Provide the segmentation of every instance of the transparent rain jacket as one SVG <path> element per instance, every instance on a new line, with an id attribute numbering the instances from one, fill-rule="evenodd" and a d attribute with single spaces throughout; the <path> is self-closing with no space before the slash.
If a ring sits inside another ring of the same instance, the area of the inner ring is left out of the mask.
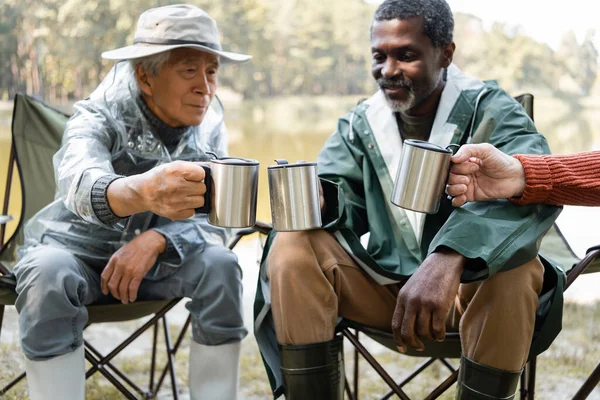
<path id="1" fill-rule="evenodd" d="M 212 159 L 206 152 L 216 153 L 219 157 L 227 155 L 227 133 L 223 120 L 223 107 L 215 96 L 201 125 L 191 127 L 184 131 L 174 149 L 170 152 L 155 133 L 140 107 L 139 93 L 132 70 L 128 62 L 120 62 L 114 66 L 99 86 L 88 99 L 75 103 L 74 114 L 67 123 L 60 150 L 55 155 L 53 160 L 57 190 L 54 201 L 31 218 L 25 226 L 25 243 L 19 250 L 20 257 L 30 248 L 41 243 L 68 248 L 71 252 L 85 260 L 105 263 L 115 251 L 138 234 L 149 229 L 156 229 L 168 239 L 167 251 L 160 256 L 157 264 L 147 277 L 159 278 L 169 274 L 182 263 L 187 255 L 203 249 L 206 243 L 224 244 L 231 231 L 209 225 L 205 214 L 197 214 L 188 220 L 174 221 L 161 217 L 155 218 L 150 212 L 133 215 L 110 226 L 105 225 L 96 216 L 91 205 L 91 189 L 97 179 L 106 175 L 119 175 L 128 176 L 145 172 L 158 165 L 176 160 L 205 161 Z"/>

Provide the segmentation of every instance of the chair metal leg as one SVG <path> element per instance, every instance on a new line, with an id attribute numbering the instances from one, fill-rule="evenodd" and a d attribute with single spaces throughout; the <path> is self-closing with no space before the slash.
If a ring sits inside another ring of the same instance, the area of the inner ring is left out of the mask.
<path id="1" fill-rule="evenodd" d="M 350 387 L 347 377 L 345 380 L 345 391 L 347 396 L 349 400 L 357 400 L 357 399 L 350 389 Z"/>
<path id="2" fill-rule="evenodd" d="M 86 357 L 92 366 L 86 373 L 86 379 L 98 371 L 105 377 L 124 395 L 130 399 L 136 399 L 135 395 L 126 388 L 123 385 L 115 376 L 116 375 L 144 398 L 154 398 L 158 389 L 154 392 L 150 386 L 146 393 L 136 385 L 124 374 L 111 364 L 111 360 L 132 342 L 145 332 L 151 327 L 155 330 L 159 320 L 164 318 L 165 314 L 179 302 L 179 298 L 170 302 L 158 312 L 148 321 L 144 325 L 138 329 L 108 355 L 104 356 L 88 343 L 84 341 L 86 348 Z M 156 344 L 156 336 L 153 343 Z"/>
<path id="3" fill-rule="evenodd" d="M 3 395 L 7 393 L 10 389 L 21 381 L 26 377 L 26 373 L 24 372 L 15 378 L 4 387 L 1 389 L 0 390 L 0 395 Z"/>
<path id="4" fill-rule="evenodd" d="M 132 342 L 145 332 L 179 302 L 179 299 L 175 299 L 169 303 L 158 312 L 148 321 L 141 327 L 136 330 L 130 337 L 123 342 L 109 354 L 102 359 L 102 363 L 105 363 L 111 360 L 117 355 Z M 86 378 L 96 372 L 98 368 L 93 366 L 87 373 Z"/>
<path id="5" fill-rule="evenodd" d="M 528 385 L 527 384 L 527 364 L 520 378 L 520 386 L 519 395 L 520 400 L 526 400 L 527 398 Z"/>
<path id="6" fill-rule="evenodd" d="M 591 393 L 600 383 L 600 362 L 574 396 L 571 400 L 583 400 L 587 398 Z"/>
<path id="7" fill-rule="evenodd" d="M 158 328 L 158 324 L 155 324 L 153 330 L 153 342 L 152 348 L 151 363 L 149 387 L 152 393 L 152 397 L 154 398 L 158 389 L 155 393 L 154 388 L 154 379 L 156 363 L 157 344 Z"/>
<path id="8" fill-rule="evenodd" d="M 381 400 L 386 400 L 395 395 L 404 400 L 410 400 L 402 388 L 438 359 L 441 362 L 450 370 L 451 374 L 448 378 L 432 391 L 427 398 L 429 400 L 436 399 L 449 389 L 457 380 L 458 376 L 458 370 L 447 359 L 442 359 L 430 358 L 417 367 L 417 369 L 399 383 L 396 383 L 374 358 L 370 353 L 359 341 L 359 331 L 356 329 L 354 334 L 347 328 L 341 331 L 345 337 L 349 340 L 354 347 L 354 392 L 352 396 L 348 382 L 346 382 L 346 392 L 351 400 L 359 398 L 358 393 L 359 367 L 359 359 L 358 355 L 361 354 L 387 384 L 391 390 L 382 397 Z"/>
<path id="9" fill-rule="evenodd" d="M 177 385 L 174 367 L 174 354 L 172 350 L 170 337 L 169 330 L 167 322 L 166 317 L 163 317 L 163 329 L 165 337 L 165 340 L 167 355 L 169 369 L 172 386 L 172 391 L 174 400 L 178 400 L 178 394 Z"/>
<path id="10" fill-rule="evenodd" d="M 458 369 L 453 364 L 446 359 L 444 358 L 440 358 L 442 359 L 439 359 L 449 370 L 452 373 L 456 371 Z"/>
<path id="11" fill-rule="evenodd" d="M 188 316 L 187 320 L 181 330 L 178 338 L 173 349 L 173 355 L 176 355 L 181 343 L 184 338 L 188 328 L 191 323 L 191 316 Z M 154 388 L 154 392 L 157 393 L 162 385 L 163 382 L 169 369 L 169 365 L 168 361 L 163 369 L 155 389 Z"/>
<path id="12" fill-rule="evenodd" d="M 398 386 L 402 388 L 429 366 L 438 359 L 430 358 L 420 365 L 407 377 L 400 382 Z M 394 392 L 391 390 L 383 396 L 380 400 L 386 400 L 390 398 L 394 395 Z"/>
<path id="13" fill-rule="evenodd" d="M 444 393 L 455 383 L 456 383 L 458 376 L 458 370 L 457 370 L 451 374 L 448 378 L 432 391 L 424 400 L 431 400 L 436 399 Z"/>
<path id="14" fill-rule="evenodd" d="M 135 396 L 118 380 L 110 373 L 106 370 L 88 349 L 85 349 L 85 356 L 88 361 L 95 367 L 97 372 L 99 372 L 117 388 L 127 399 L 132 400 L 137 400 Z"/>
<path id="15" fill-rule="evenodd" d="M 534 400 L 535 392 L 536 368 L 537 358 L 535 357 L 526 364 L 523 372 L 520 378 L 520 400 Z"/>
<path id="16" fill-rule="evenodd" d="M 359 353 L 356 347 L 354 347 L 354 383 L 353 381 L 354 387 L 354 395 L 357 400 L 359 397 Z M 359 339 L 359 331 L 355 329 L 355 336 L 358 341 Z"/>
<path id="17" fill-rule="evenodd" d="M 528 400 L 534 400 L 535 396 L 535 387 L 536 377 L 537 361 L 537 357 L 535 357 L 527 364 L 529 365 L 528 378 Z"/>
<path id="18" fill-rule="evenodd" d="M 5 307 L 4 305 L 0 305 L 0 338 L 1 336 L 1 332 L 3 321 L 4 311 Z"/>
<path id="19" fill-rule="evenodd" d="M 365 359 L 375 370 L 401 400 L 411 400 L 406 394 L 396 383 L 374 358 L 370 353 L 358 340 L 348 329 L 344 329 L 342 332 L 345 337 L 349 340 Z"/>
<path id="20" fill-rule="evenodd" d="M 107 368 L 110 369 L 110 373 L 116 375 L 126 383 L 140 395 L 146 397 L 147 393 L 138 386 L 128 377 L 115 366 L 110 362 L 103 362 L 103 355 L 89 343 L 84 341 L 86 351 L 89 351 L 89 358 L 87 353 L 85 358 L 93 365 L 97 366 L 99 370 L 102 369 L 107 370 Z"/>
<path id="21" fill-rule="evenodd" d="M 415 370 L 407 377 L 400 382 L 399 385 L 401 387 L 405 386 L 407 384 L 419 374 L 434 362 L 438 359 L 434 358 L 430 358 L 417 367 L 417 369 Z"/>

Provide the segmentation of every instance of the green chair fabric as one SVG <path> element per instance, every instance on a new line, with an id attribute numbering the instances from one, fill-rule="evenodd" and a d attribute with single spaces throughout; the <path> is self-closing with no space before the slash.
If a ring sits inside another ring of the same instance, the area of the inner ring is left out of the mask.
<path id="1" fill-rule="evenodd" d="M 14 101 L 12 128 L 12 143 L 16 159 L 17 168 L 22 184 L 22 204 L 18 227 L 14 235 L 8 240 L 7 244 L 0 253 L 0 260 L 12 264 L 15 260 L 16 249 L 23 241 L 23 226 L 25 221 L 54 199 L 55 189 L 55 182 L 52 164 L 52 157 L 60 146 L 62 135 L 69 116 L 59 111 L 51 108 L 29 96 L 21 94 L 17 94 Z"/>
<path id="2" fill-rule="evenodd" d="M 60 146 L 68 115 L 24 94 L 16 94 L 14 105 L 12 127 L 12 137 L 17 167 L 21 182 L 22 192 L 22 208 L 17 229 L 0 252 L 0 261 L 13 266 L 16 260 L 16 248 L 23 243 L 23 224 L 38 211 L 54 199 L 55 191 L 54 170 L 52 164 L 52 158 Z M 142 301 L 124 305 L 120 303 L 97 305 L 88 306 L 89 323 L 128 321 L 143 317 L 155 313 L 168 304 L 169 300 L 163 301 Z M 12 306 L 17 298 L 9 278 L 0 279 L 0 304 Z"/>

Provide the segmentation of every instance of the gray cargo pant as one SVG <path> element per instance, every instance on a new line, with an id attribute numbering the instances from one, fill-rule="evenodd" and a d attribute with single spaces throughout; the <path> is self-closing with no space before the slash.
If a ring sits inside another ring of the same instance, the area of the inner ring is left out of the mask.
<path id="1" fill-rule="evenodd" d="M 82 332 L 88 320 L 86 305 L 114 301 L 113 297 L 102 294 L 100 287 L 100 269 L 94 269 L 65 249 L 42 245 L 29 250 L 14 268 L 17 279 L 17 296 L 16 307 L 19 313 L 21 344 L 25 356 L 32 360 L 44 360 L 70 352 L 83 344 Z M 160 280 L 144 279 L 140 285 L 137 300 L 157 300 L 187 297 L 192 299 L 185 305 L 192 315 L 192 332 L 194 341 L 206 345 L 217 345 L 241 340 L 247 333 L 243 320 L 242 309 L 242 272 L 234 252 L 222 246 L 206 245 L 202 251 L 187 257 L 186 261 L 171 274 Z"/>

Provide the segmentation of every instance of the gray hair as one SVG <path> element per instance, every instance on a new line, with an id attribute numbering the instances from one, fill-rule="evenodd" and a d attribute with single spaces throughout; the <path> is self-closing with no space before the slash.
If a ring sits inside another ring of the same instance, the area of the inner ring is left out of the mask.
<path id="1" fill-rule="evenodd" d="M 422 17 L 424 22 L 423 27 L 424 34 L 430 38 L 434 47 L 439 48 L 450 44 L 453 40 L 454 21 L 452 12 L 445 0 L 385 0 L 377 9 L 374 16 L 374 21 L 395 20 L 393 19 L 404 20 L 415 17 Z"/>
<path id="2" fill-rule="evenodd" d="M 146 73 L 152 76 L 156 76 L 167 62 L 169 59 L 171 51 L 167 51 L 147 56 L 133 59 L 130 60 L 130 64 L 133 72 L 139 63 Z"/>

